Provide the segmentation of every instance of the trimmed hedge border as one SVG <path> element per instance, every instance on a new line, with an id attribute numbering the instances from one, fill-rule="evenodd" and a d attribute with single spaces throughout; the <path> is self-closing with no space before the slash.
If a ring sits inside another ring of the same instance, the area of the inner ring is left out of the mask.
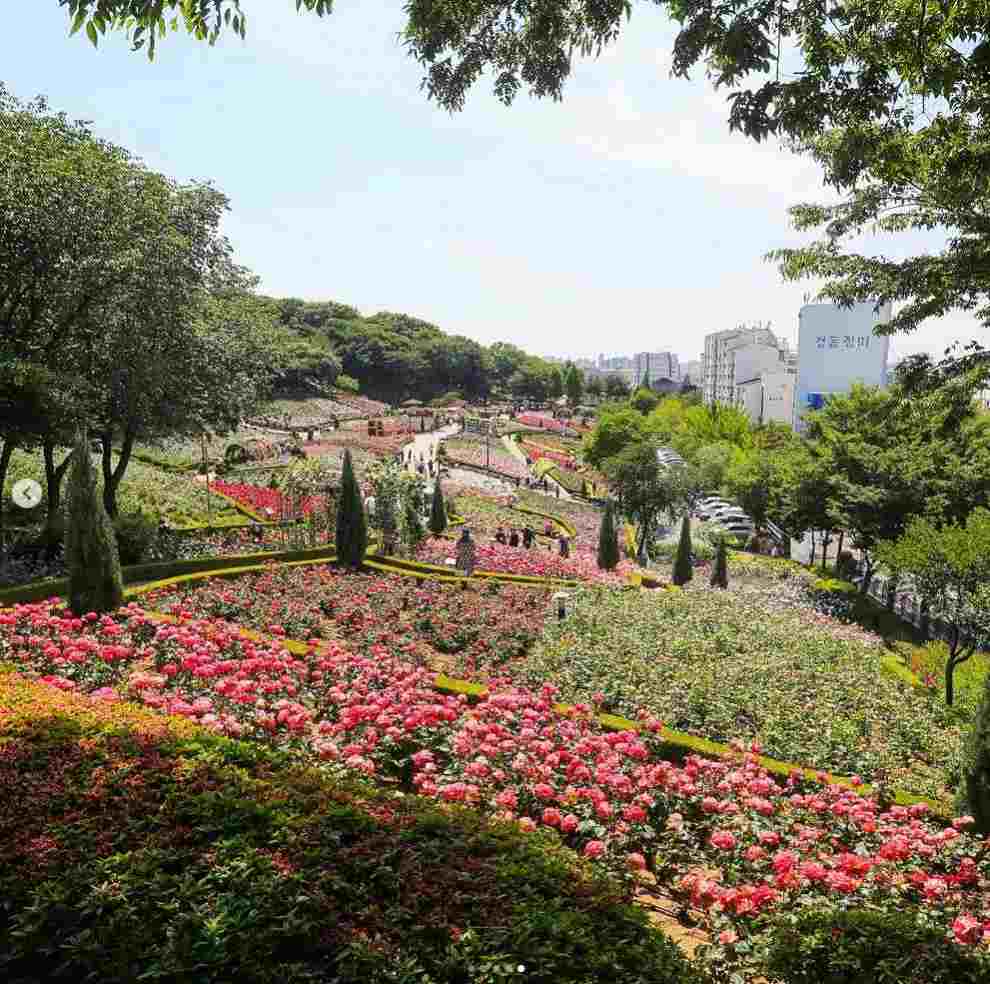
<path id="1" fill-rule="evenodd" d="M 443 578 L 456 581 L 469 580 L 494 581 L 500 583 L 520 584 L 528 586 L 550 586 L 576 588 L 584 583 L 573 579 L 549 578 L 478 570 L 468 579 L 456 569 L 393 557 L 374 554 L 366 558 L 365 565 L 384 570 L 390 570 L 396 573 L 409 573 L 420 576 Z"/>
<path id="2" fill-rule="evenodd" d="M 124 584 L 131 585 L 149 581 L 157 583 L 167 580 L 171 583 L 176 579 L 188 575 L 197 575 L 247 569 L 255 570 L 264 568 L 267 563 L 316 562 L 336 559 L 335 547 L 321 547 L 303 550 L 234 555 L 226 557 L 208 557 L 129 566 L 122 568 Z M 59 578 L 7 588 L 0 589 L 0 606 L 21 603 L 30 603 L 68 594 L 69 578 Z"/>

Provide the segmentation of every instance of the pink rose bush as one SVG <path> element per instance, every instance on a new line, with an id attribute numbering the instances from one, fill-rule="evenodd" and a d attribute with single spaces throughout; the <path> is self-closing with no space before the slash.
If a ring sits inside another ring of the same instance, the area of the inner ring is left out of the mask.
<path id="1" fill-rule="evenodd" d="M 613 571 L 601 571 L 597 565 L 597 555 L 591 549 L 572 545 L 568 558 L 561 557 L 556 546 L 551 542 L 552 550 L 542 545 L 529 548 L 506 546 L 496 542 L 478 542 L 476 549 L 476 565 L 478 570 L 523 575 L 540 578 L 544 577 L 587 580 L 618 585 L 626 582 L 628 573 L 638 568 L 625 559 Z M 455 556 L 454 541 L 432 538 L 422 542 L 417 548 L 416 559 L 426 563 L 444 566 L 447 559 Z"/>
<path id="2" fill-rule="evenodd" d="M 276 520 L 288 510 L 289 505 L 280 490 L 264 486 L 245 483 L 229 483 L 222 481 L 215 481 L 212 486 L 218 491 L 267 519 Z M 307 496 L 301 500 L 302 515 L 325 511 L 326 505 L 323 496 Z"/>
<path id="3" fill-rule="evenodd" d="M 126 695 L 164 713 L 192 719 L 222 735 L 270 742 L 327 767 L 406 786 L 440 802 L 474 807 L 528 830 L 551 830 L 577 852 L 627 878 L 648 867 L 700 914 L 725 945 L 758 937 L 765 927 L 759 916 L 788 908 L 869 906 L 913 910 L 963 947 L 987 946 L 990 939 L 990 844 L 968 833 L 970 817 L 939 824 L 923 804 L 885 808 L 852 788 L 767 773 L 752 750 L 739 749 L 738 758 L 714 761 L 692 756 L 679 765 L 667 760 L 659 722 L 644 716 L 640 731 L 614 732 L 599 726 L 588 703 L 565 711 L 554 704 L 555 688 L 523 689 L 507 681 L 495 683 L 478 703 L 435 691 L 433 674 L 393 649 L 376 645 L 360 656 L 336 642 L 313 643 L 303 652 L 293 653 L 277 642 L 245 639 L 230 623 L 206 619 L 183 619 L 177 624 L 159 623 L 134 604 L 111 616 L 75 618 L 48 601 L 0 612 L 0 659 L 59 688 L 78 690 L 102 701 Z"/>
<path id="4" fill-rule="evenodd" d="M 351 572 L 324 565 L 297 567 L 277 567 L 229 580 L 198 581 L 154 591 L 146 602 L 161 611 L 185 618 L 221 619 L 269 634 L 299 639 L 343 639 L 351 650 L 366 654 L 384 649 L 421 663 L 448 665 L 453 659 L 459 672 L 474 673 L 480 667 L 500 666 L 520 656 L 540 637 L 548 605 L 544 592 L 524 586 L 499 585 L 495 594 L 488 591 L 464 592 L 459 586 L 392 575 Z"/>

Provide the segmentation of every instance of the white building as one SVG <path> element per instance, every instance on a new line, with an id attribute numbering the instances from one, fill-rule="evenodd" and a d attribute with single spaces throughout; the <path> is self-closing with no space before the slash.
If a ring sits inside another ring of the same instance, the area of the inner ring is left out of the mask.
<path id="1" fill-rule="evenodd" d="M 696 386 L 701 386 L 702 378 L 702 364 L 701 360 L 691 360 L 686 363 L 682 370 L 682 380 L 686 381 Z"/>
<path id="2" fill-rule="evenodd" d="M 810 408 L 820 408 L 828 395 L 847 392 L 855 382 L 880 386 L 887 384 L 889 337 L 875 335 L 873 331 L 875 325 L 889 322 L 891 314 L 890 304 L 884 305 L 878 313 L 870 302 L 848 308 L 841 308 L 831 304 L 806 305 L 800 309 L 799 322 L 798 372 L 794 411 L 794 425 L 800 429 L 803 413 Z"/>
<path id="3" fill-rule="evenodd" d="M 736 405 L 745 411 L 753 423 L 758 425 L 776 421 L 793 427 L 793 413 L 796 373 L 778 361 L 778 366 L 762 370 L 759 375 L 739 382 L 736 386 Z"/>
<path id="4" fill-rule="evenodd" d="M 764 357 L 751 350 L 743 353 L 738 373 L 736 368 L 737 352 L 751 346 L 774 349 L 776 362 L 781 361 L 777 340 L 769 328 L 738 328 L 706 335 L 703 355 L 700 386 L 705 403 L 719 402 L 731 404 L 736 402 L 736 383 L 753 378 L 765 367 L 762 363 Z"/>
<path id="5" fill-rule="evenodd" d="M 678 382 L 681 378 L 681 371 L 678 356 L 670 352 L 642 352 L 634 355 L 632 359 L 636 385 L 640 384 L 645 376 L 650 384 L 662 379 Z"/>

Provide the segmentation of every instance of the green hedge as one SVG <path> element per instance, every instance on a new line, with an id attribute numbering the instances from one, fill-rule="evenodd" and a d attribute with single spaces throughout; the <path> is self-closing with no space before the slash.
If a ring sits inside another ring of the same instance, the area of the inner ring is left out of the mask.
<path id="1" fill-rule="evenodd" d="M 299 550 L 236 555 L 225 557 L 205 557 L 130 566 L 122 568 L 124 583 L 131 586 L 140 584 L 140 588 L 132 587 L 127 593 L 129 597 L 147 591 L 153 586 L 175 583 L 190 575 L 207 576 L 232 571 L 259 570 L 271 563 L 315 562 L 334 560 L 336 555 L 333 546 Z M 0 589 L 0 606 L 40 601 L 51 597 L 65 596 L 68 590 L 68 578 L 61 578 Z"/>
<path id="2" fill-rule="evenodd" d="M 445 578 L 455 580 L 465 580 L 464 575 L 453 568 L 413 561 L 392 556 L 372 555 L 366 558 L 365 564 L 373 569 L 388 570 L 398 574 L 409 573 L 423 577 Z M 568 579 L 545 578 L 532 576 L 476 570 L 470 580 L 494 581 L 501 583 L 513 583 L 530 586 L 578 587 L 580 582 Z"/>
<path id="3" fill-rule="evenodd" d="M 512 508 L 521 513 L 537 516 L 544 519 L 548 519 L 555 523 L 565 531 L 569 537 L 577 537 L 577 529 L 568 521 L 556 515 L 525 506 L 517 505 Z"/>

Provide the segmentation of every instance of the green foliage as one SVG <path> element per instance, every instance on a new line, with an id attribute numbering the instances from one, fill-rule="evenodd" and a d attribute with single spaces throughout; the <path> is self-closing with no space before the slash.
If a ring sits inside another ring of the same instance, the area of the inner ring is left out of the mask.
<path id="1" fill-rule="evenodd" d="M 634 393 L 630 398 L 629 403 L 635 410 L 645 416 L 649 415 L 652 411 L 656 409 L 660 401 L 658 396 L 647 387 L 641 386 Z"/>
<path id="2" fill-rule="evenodd" d="M 610 499 L 603 512 L 599 532 L 597 554 L 597 566 L 603 570 L 613 570 L 619 563 L 620 555 L 614 518 L 614 508 Z"/>
<path id="3" fill-rule="evenodd" d="M 92 612 L 102 613 L 114 611 L 123 604 L 123 587 L 120 563 L 114 531 L 97 491 L 96 478 L 85 432 L 80 430 L 75 444 L 73 464 L 70 473 L 67 508 L 66 559 L 69 572 L 69 605 L 76 615 Z"/>
<path id="4" fill-rule="evenodd" d="M 976 830 L 985 835 L 990 835 L 990 673 L 984 680 L 984 690 L 967 743 L 964 755 L 962 801 L 960 805 L 974 817 Z"/>
<path id="5" fill-rule="evenodd" d="M 337 388 L 344 391 L 355 395 L 359 393 L 360 386 L 357 380 L 348 375 L 341 374 L 337 378 L 335 384 Z"/>
<path id="6" fill-rule="evenodd" d="M 435 482 L 434 490 L 431 502 L 431 509 L 429 523 L 430 532 L 435 536 L 441 535 L 447 529 L 447 513 L 440 478 L 438 477 Z"/>
<path id="7" fill-rule="evenodd" d="M 139 564 L 144 560 L 157 538 L 158 532 L 158 520 L 154 517 L 140 511 L 121 514 L 112 522 L 120 561 L 124 565 Z"/>
<path id="8" fill-rule="evenodd" d="M 686 514 L 682 520 L 680 536 L 672 576 L 672 582 L 678 586 L 682 586 L 693 578 L 692 549 L 691 536 L 690 517 Z"/>
<path id="9" fill-rule="evenodd" d="M 724 537 L 719 539 L 716 549 L 715 561 L 712 570 L 710 581 L 710 586 L 724 589 L 728 589 L 728 572 L 727 545 Z"/>
<path id="10" fill-rule="evenodd" d="M 926 519 L 912 519 L 900 540 L 879 544 L 877 556 L 894 571 L 911 574 L 917 592 L 930 606 L 931 612 L 950 626 L 949 655 L 945 671 L 946 699 L 951 706 L 953 699 L 953 674 L 956 666 L 970 659 L 977 646 L 986 646 L 990 639 L 990 510 L 980 508 L 974 511 L 964 524 L 948 524 L 938 527 Z"/>
<path id="11" fill-rule="evenodd" d="M 563 386 L 564 392 L 572 408 L 578 406 L 581 401 L 585 386 L 583 373 L 576 367 L 572 363 L 567 365 L 563 378 Z"/>
<path id="12" fill-rule="evenodd" d="M 778 914 L 772 934 L 767 961 L 767 975 L 786 984 L 959 984 L 985 979 L 990 972 L 990 961 L 984 947 L 967 947 L 946 939 L 943 932 L 921 922 L 914 912 L 882 912 L 859 908 L 853 909 L 804 910 L 796 915 Z"/>
<path id="13" fill-rule="evenodd" d="M 336 522 L 336 537 L 337 555 L 340 562 L 356 568 L 363 562 L 368 542 L 367 522 L 359 488 L 355 477 L 349 449 L 344 452 L 340 498 Z"/>

